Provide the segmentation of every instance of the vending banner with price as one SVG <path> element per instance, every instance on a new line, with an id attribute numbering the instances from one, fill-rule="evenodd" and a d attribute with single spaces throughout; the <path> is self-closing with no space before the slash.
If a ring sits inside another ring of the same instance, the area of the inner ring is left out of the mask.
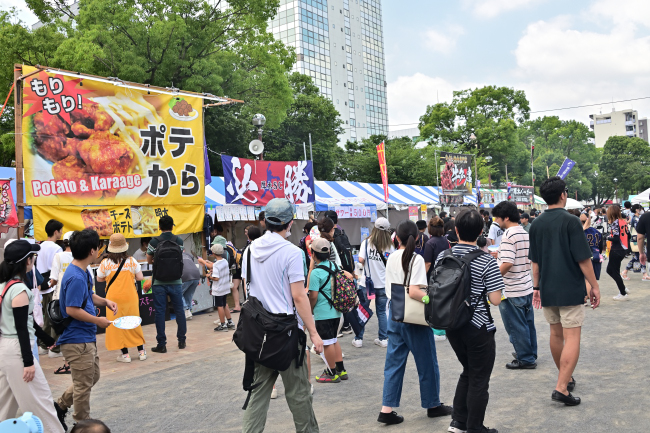
<path id="1" fill-rule="evenodd" d="M 44 222 L 40 224 L 35 224 L 35 239 L 48 239 L 45 230 L 45 222 L 55 219 L 64 223 L 63 232 L 81 230 L 88 228 L 97 231 L 101 238 L 108 238 L 114 233 L 122 233 L 126 238 L 145 237 L 151 237 L 159 235 L 158 220 L 163 216 L 168 215 L 172 217 L 175 223 L 174 232 L 179 234 L 200 232 L 203 228 L 204 207 L 195 205 L 124 206 L 83 207 L 77 206 L 37 206 L 33 207 L 34 220 Z"/>

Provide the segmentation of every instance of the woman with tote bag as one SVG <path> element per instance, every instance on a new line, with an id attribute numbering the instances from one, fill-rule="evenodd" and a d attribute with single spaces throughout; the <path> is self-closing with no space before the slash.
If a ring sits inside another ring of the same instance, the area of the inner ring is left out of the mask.
<path id="1" fill-rule="evenodd" d="M 386 295 L 389 299 L 388 344 L 384 372 L 384 380 L 382 408 L 377 421 L 388 425 L 402 423 L 404 419 L 392 409 L 399 406 L 405 370 L 409 353 L 413 354 L 418 372 L 422 407 L 427 409 L 427 414 L 430 418 L 451 415 L 452 408 L 441 403 L 439 399 L 440 382 L 434 336 L 424 319 L 424 303 L 428 302 L 428 297 L 423 289 L 427 286 L 427 279 L 424 260 L 421 256 L 414 253 L 418 230 L 414 222 L 407 220 L 399 223 L 396 230 L 396 237 L 400 248 L 389 256 L 386 267 Z M 399 298 L 401 305 L 393 305 L 392 297 Z M 393 312 L 394 306 L 402 310 Z M 396 316 L 402 321 L 395 321 Z"/>

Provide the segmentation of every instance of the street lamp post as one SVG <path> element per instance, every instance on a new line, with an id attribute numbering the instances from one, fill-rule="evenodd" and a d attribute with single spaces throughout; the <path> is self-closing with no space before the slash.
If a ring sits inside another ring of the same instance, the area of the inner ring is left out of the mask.
<path id="1" fill-rule="evenodd" d="M 619 179 L 615 178 L 613 180 L 615 184 L 615 198 L 614 203 L 617 203 L 618 202 L 617 197 L 617 180 Z"/>
<path id="2" fill-rule="evenodd" d="M 258 139 L 253 141 L 249 144 L 249 148 L 254 155 L 260 155 L 260 159 L 263 160 L 263 152 L 262 154 L 264 148 L 262 140 L 262 136 L 263 128 L 266 122 L 266 119 L 264 115 L 258 113 L 253 116 L 252 123 L 258 130 Z"/>
<path id="3" fill-rule="evenodd" d="M 491 171 L 488 166 L 489 171 L 488 174 L 488 176 L 489 188 L 492 189 L 491 178 Z M 492 157 L 488 155 L 485 158 L 489 165 L 490 161 L 491 163 Z"/>

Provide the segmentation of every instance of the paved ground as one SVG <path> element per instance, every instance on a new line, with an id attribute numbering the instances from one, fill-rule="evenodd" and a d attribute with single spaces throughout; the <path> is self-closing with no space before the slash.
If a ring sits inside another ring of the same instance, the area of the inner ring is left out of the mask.
<path id="1" fill-rule="evenodd" d="M 556 404 L 549 399 L 556 380 L 556 372 L 548 347 L 549 330 L 541 312 L 536 312 L 539 343 L 539 366 L 536 370 L 512 371 L 504 369 L 512 351 L 498 313 L 494 314 L 498 329 L 496 366 L 492 377 L 486 425 L 498 428 L 500 432 L 646 432 L 650 430 L 649 343 L 650 327 L 647 310 L 650 303 L 650 283 L 640 281 L 640 274 L 633 274 L 630 282 L 631 302 L 615 303 L 612 298 L 616 293 L 612 280 L 604 274 L 602 283 L 603 301 L 599 309 L 588 312 L 583 334 L 582 355 L 575 374 L 578 384 L 574 393 L 583 399 L 583 405 L 571 408 Z M 231 341 L 232 334 L 212 332 L 215 313 L 197 315 L 189 324 L 187 350 L 180 351 L 172 344 L 168 345 L 169 352 L 163 355 L 150 353 L 148 361 L 123 364 L 115 362 L 116 353 L 105 351 L 103 335 L 98 338 L 101 355 L 102 378 L 91 394 L 92 415 L 103 420 L 116 432 L 235 432 L 241 430 L 242 406 L 246 395 L 241 388 L 243 356 Z M 381 403 L 385 349 L 372 345 L 377 325 L 374 317 L 370 323 L 364 348 L 356 349 L 350 345 L 351 335 L 342 339 L 346 366 L 351 378 L 348 382 L 315 385 L 314 406 L 322 432 L 362 432 L 391 430 L 409 432 L 445 432 L 450 418 L 430 420 L 420 407 L 417 375 L 412 359 L 407 370 L 400 413 L 407 418 L 402 426 L 384 427 L 375 422 Z M 450 405 L 460 367 L 448 343 L 444 342 L 437 346 L 441 377 L 441 400 Z M 283 396 L 282 383 L 278 381 L 279 398 L 271 402 L 266 432 L 292 432 L 292 419 Z M 51 373 L 62 362 L 45 357 L 42 364 L 56 399 L 70 382 L 69 376 L 56 376 Z M 144 327 L 149 349 L 155 341 L 155 326 Z M 319 372 L 323 364 L 319 359 L 312 358 L 313 375 Z M 167 322 L 168 336 L 176 334 L 175 322 Z"/>

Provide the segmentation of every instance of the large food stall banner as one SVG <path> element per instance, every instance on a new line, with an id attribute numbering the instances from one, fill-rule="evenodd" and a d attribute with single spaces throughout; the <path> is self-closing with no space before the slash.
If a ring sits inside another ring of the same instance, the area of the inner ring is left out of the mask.
<path id="1" fill-rule="evenodd" d="M 511 200 L 515 202 L 518 205 L 532 205 L 534 202 L 534 196 L 533 187 L 531 186 L 512 185 L 510 192 Z"/>
<path id="2" fill-rule="evenodd" d="M 224 175 L 225 193 L 226 204 L 236 204 L 254 206 L 265 206 L 272 198 L 286 198 L 291 202 L 295 204 L 313 203 L 315 199 L 315 191 L 313 171 L 313 165 L 311 161 L 275 161 L 253 160 L 223 155 L 221 156 Z"/>
<path id="3" fill-rule="evenodd" d="M 11 227 L 16 227 L 19 223 L 10 186 L 10 180 L 0 180 L 0 189 L 1 193 L 0 206 L 0 224 L 2 224 Z"/>
<path id="4" fill-rule="evenodd" d="M 389 203 L 389 192 L 387 174 L 387 167 L 385 151 L 385 142 L 381 142 L 377 147 L 378 156 L 380 171 L 384 192 L 384 202 Z"/>
<path id="5" fill-rule="evenodd" d="M 37 215 L 52 214 L 65 223 L 65 230 L 83 229 L 95 216 L 107 223 L 112 210 L 134 206 L 141 211 L 130 213 L 133 232 L 119 231 L 134 236 L 150 236 L 156 232 L 150 224 L 152 214 L 157 218 L 156 209 L 165 208 L 182 218 L 181 212 L 174 211 L 175 207 L 192 205 L 203 209 L 204 199 L 203 99 L 185 94 L 179 95 L 161 94 L 156 91 L 121 85 L 121 81 L 113 81 L 58 71 L 38 71 L 34 67 L 23 66 L 23 75 L 30 75 L 23 84 L 23 149 L 26 203 L 35 207 L 45 206 L 58 208 L 76 206 L 76 217 L 66 220 L 54 209 L 35 211 L 36 239 L 43 239 L 46 220 L 39 220 Z M 202 218 L 192 221 L 190 232 L 202 231 Z M 108 230 L 102 230 L 102 237 L 108 236 Z"/>
<path id="6" fill-rule="evenodd" d="M 471 164 L 473 155 L 469 154 L 457 154 L 444 152 L 440 152 L 442 163 L 440 175 L 443 194 L 454 195 L 464 195 L 472 193 L 472 171 Z"/>

